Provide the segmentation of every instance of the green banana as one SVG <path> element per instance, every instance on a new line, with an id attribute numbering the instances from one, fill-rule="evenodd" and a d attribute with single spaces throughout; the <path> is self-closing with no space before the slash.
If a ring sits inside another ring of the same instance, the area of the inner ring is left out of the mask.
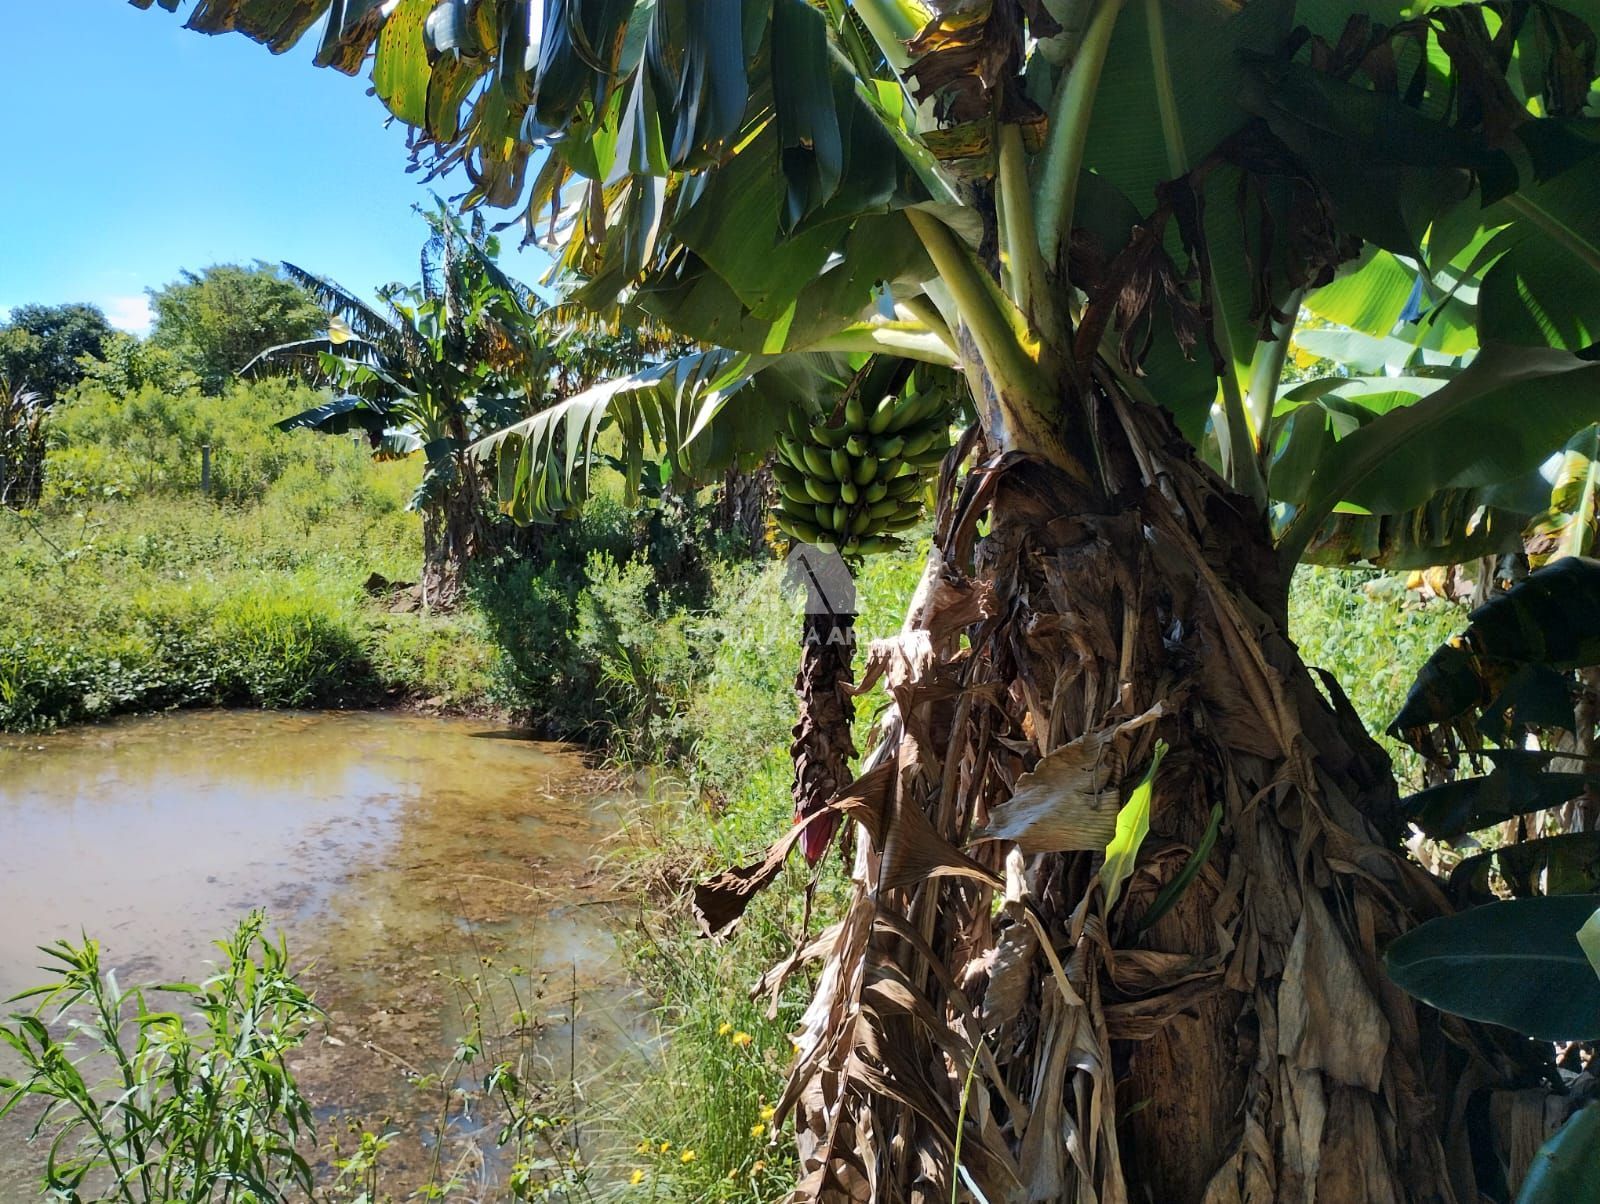
<path id="1" fill-rule="evenodd" d="M 906 394 L 900 398 L 884 428 L 884 434 L 898 434 L 915 423 L 923 400 L 921 394 Z"/>
<path id="2" fill-rule="evenodd" d="M 852 514 L 848 527 L 849 534 L 853 536 L 860 536 L 866 533 L 875 521 L 869 510 L 859 509 Z"/>
<path id="3" fill-rule="evenodd" d="M 778 461 L 773 464 L 773 477 L 781 488 L 792 491 L 803 491 L 805 478 L 804 474 L 786 462 Z"/>
<path id="4" fill-rule="evenodd" d="M 849 508 L 841 504 L 836 504 L 832 509 L 832 522 L 830 526 L 831 530 L 841 535 L 847 534 L 849 527 L 850 515 Z"/>
<path id="5" fill-rule="evenodd" d="M 903 437 L 897 435 L 878 440 L 876 449 L 879 459 L 890 460 L 901 457 L 906 443 Z"/>
<path id="6" fill-rule="evenodd" d="M 859 434 L 852 434 L 845 443 L 845 448 L 854 457 L 866 456 L 869 452 L 871 445 L 866 436 Z"/>
<path id="7" fill-rule="evenodd" d="M 886 397 L 880 400 L 876 408 L 868 419 L 867 426 L 868 433 L 875 436 L 883 434 L 894 415 L 896 407 L 892 402 L 892 398 Z"/>
<path id="8" fill-rule="evenodd" d="M 831 457 L 821 449 L 807 443 L 801 449 L 808 474 L 822 481 L 836 482 L 840 475 L 834 470 Z"/>
<path id="9" fill-rule="evenodd" d="M 846 480 L 841 482 L 839 486 L 839 500 L 848 505 L 855 505 L 860 499 L 860 491 L 853 481 Z"/>
<path id="10" fill-rule="evenodd" d="M 916 431 L 906 436 L 904 455 L 909 458 L 925 451 L 939 441 L 948 442 L 947 436 L 939 427 L 935 426 Z"/>
<path id="11" fill-rule="evenodd" d="M 863 500 L 870 504 L 875 504 L 887 497 L 890 489 L 890 481 L 880 478 L 867 485 L 862 492 Z"/>
<path id="12" fill-rule="evenodd" d="M 832 479 L 839 481 L 850 479 L 852 471 L 851 456 L 841 448 L 832 450 L 829 454 L 830 464 L 833 474 Z"/>
<path id="13" fill-rule="evenodd" d="M 775 521 L 781 530 L 795 539 L 808 543 L 819 544 L 823 542 L 823 532 L 813 524 L 790 516 L 780 511 L 775 514 Z"/>
<path id="14" fill-rule="evenodd" d="M 853 481 L 858 486 L 865 486 L 873 482 L 878 475 L 880 464 L 876 459 L 866 458 L 857 459 L 853 466 Z"/>
<path id="15" fill-rule="evenodd" d="M 893 498 L 884 498 L 868 505 L 868 512 L 873 519 L 882 519 L 890 517 L 899 511 L 901 506 L 901 500 Z"/>
<path id="16" fill-rule="evenodd" d="M 873 535 L 862 538 L 855 543 L 855 552 L 859 555 L 863 555 L 899 549 L 902 545 L 900 541 L 891 537 L 883 535 Z"/>
<path id="17" fill-rule="evenodd" d="M 839 489 L 838 485 L 809 476 L 804 479 L 804 490 L 811 500 L 818 503 L 831 504 L 839 501 Z"/>
<path id="18" fill-rule="evenodd" d="M 811 440 L 819 446 L 830 449 L 843 447 L 850 434 L 848 430 L 842 427 L 832 427 L 822 423 L 816 423 L 810 429 Z"/>
<path id="19" fill-rule="evenodd" d="M 885 429 L 891 434 L 902 432 L 937 414 L 942 407 L 939 395 L 931 391 L 909 399 L 898 408 L 896 414 Z"/>
<path id="20" fill-rule="evenodd" d="M 897 501 L 902 501 L 917 495 L 922 487 L 922 480 L 920 475 L 914 473 L 898 477 L 888 483 L 886 496 Z"/>
<path id="21" fill-rule="evenodd" d="M 844 413 L 845 423 L 849 430 L 854 433 L 863 433 L 867 428 L 867 414 L 859 395 L 854 395 L 846 401 Z"/>

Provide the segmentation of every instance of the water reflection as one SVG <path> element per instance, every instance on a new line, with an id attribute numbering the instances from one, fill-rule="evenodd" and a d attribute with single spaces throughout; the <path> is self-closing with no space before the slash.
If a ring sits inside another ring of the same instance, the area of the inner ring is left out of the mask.
<path id="1" fill-rule="evenodd" d="M 378 714 L 290 714 L 191 712 L 23 738 L 0 737 L 0 998 L 38 981 L 36 945 L 85 931 L 99 939 L 123 982 L 193 975 L 210 953 L 209 944 L 250 907 L 264 907 L 286 930 L 297 959 L 315 962 L 308 977 L 329 1017 L 298 1069 L 323 1117 L 391 1115 L 419 1148 L 426 1146 L 426 1111 L 409 1081 L 440 1066 L 461 1031 L 460 997 L 451 980 L 502 979 L 512 966 L 527 1008 L 544 1024 L 536 1049 L 552 1079 L 604 1077 L 648 1047 L 643 1008 L 629 986 L 609 931 L 609 893 L 596 878 L 596 859 L 627 800 L 591 792 L 573 753 L 477 722 Z M 0 1134 L 0 1199 L 24 1199 L 14 1131 Z M 568 1025 L 574 988 L 580 999 L 577 1037 Z M 490 1000 L 497 1010 L 514 1010 L 513 1000 Z"/>

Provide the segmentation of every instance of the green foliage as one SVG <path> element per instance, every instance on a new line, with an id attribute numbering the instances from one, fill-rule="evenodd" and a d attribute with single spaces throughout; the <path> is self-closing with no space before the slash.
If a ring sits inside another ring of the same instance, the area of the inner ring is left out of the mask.
<path id="1" fill-rule="evenodd" d="M 1526 816 L 1584 797 L 1600 779 L 1582 754 L 1591 736 L 1575 716 L 1573 671 L 1600 663 L 1600 562 L 1569 556 L 1548 565 L 1472 612 L 1466 631 L 1443 644 L 1423 665 L 1392 729 L 1429 757 L 1444 781 L 1405 800 L 1417 822 L 1427 833 L 1462 844 L 1465 834 L 1515 819 L 1517 833 L 1526 835 Z M 1522 840 L 1462 861 L 1450 878 L 1458 900 L 1482 904 L 1429 922 L 1399 938 L 1385 953 L 1386 969 L 1399 986 L 1444 1011 L 1498 1023 L 1543 1041 L 1591 1040 L 1600 1034 L 1600 980 L 1589 955 L 1600 884 L 1600 837 L 1581 831 Z M 1465 744 L 1475 769 L 1486 756 L 1495 766 L 1488 776 L 1459 776 L 1455 764 Z M 1533 745 L 1534 736 L 1547 748 L 1576 753 L 1577 772 L 1553 772 L 1554 755 Z"/>
<path id="2" fill-rule="evenodd" d="M 193 377 L 204 393 L 220 394 L 239 371 L 264 347 L 310 337 L 326 328 L 326 316 L 306 289 L 280 275 L 272 266 L 259 262 L 251 267 L 229 264 L 211 266 L 198 273 L 185 271 L 181 279 L 149 292 L 154 324 L 148 341 L 152 349 L 169 353 L 178 368 Z"/>
<path id="3" fill-rule="evenodd" d="M 659 1069 L 626 1097 L 612 1102 L 624 1147 L 638 1145 L 630 1166 L 641 1173 L 641 1189 L 682 1200 L 764 1200 L 782 1194 L 795 1178 L 792 1143 L 781 1138 L 771 1145 L 771 1115 L 792 1053 L 787 1035 L 796 1025 L 811 991 L 802 974 L 782 992 L 774 1019 L 747 991 L 763 971 L 791 951 L 801 922 L 804 873 L 797 863 L 786 871 L 793 889 L 764 892 L 745 913 L 737 941 L 711 942 L 699 938 L 689 918 L 688 887 L 706 873 L 749 860 L 787 829 L 792 817 L 788 744 L 796 707 L 792 684 L 799 653 L 800 605 L 784 592 L 782 564 L 719 564 L 710 604 L 690 621 L 672 629 L 669 638 L 690 641 L 680 654 L 657 652 L 663 659 L 683 658 L 698 671 L 677 685 L 682 701 L 679 721 L 690 751 L 682 766 L 698 788 L 688 793 L 667 782 L 636 820 L 638 871 L 653 888 L 653 902 L 632 940 L 635 969 L 652 997 L 661 1001 L 662 1025 L 670 1034 Z M 858 579 L 861 640 L 885 636 L 897 630 L 922 566 L 921 550 L 869 558 Z M 813 932 L 838 905 L 845 885 L 841 860 L 827 859 L 812 919 Z M 878 704 L 867 698 L 858 709 L 857 738 L 862 745 Z"/>
<path id="4" fill-rule="evenodd" d="M 219 947 L 224 959 L 205 982 L 123 990 L 101 964 L 98 944 L 86 938 L 78 945 L 63 941 L 42 950 L 51 961 L 54 981 L 11 1001 L 36 1000 L 34 1008 L 0 1025 L 0 1039 L 21 1061 L 20 1077 L 0 1080 L 0 1118 L 26 1100 L 43 1105 L 32 1131 L 51 1145 L 43 1186 L 59 1200 L 81 1200 L 85 1191 L 108 1204 L 166 1204 L 177 1199 L 203 1204 L 276 1204 L 312 1190 L 311 1170 L 295 1146 L 313 1131 L 311 1108 L 299 1093 L 284 1056 L 301 1044 L 318 1011 L 290 972 L 286 944 L 264 936 L 264 917 L 255 911 Z M 151 1006 L 156 993 L 171 997 L 171 1010 Z"/>
<path id="5" fill-rule="evenodd" d="M 591 668 L 597 679 L 597 697 L 611 729 L 613 749 L 641 761 L 675 761 L 685 750 L 684 709 L 687 701 L 685 687 L 695 676 L 690 615 L 664 604 L 654 566 L 642 560 L 620 564 L 606 553 L 592 553 L 585 568 L 589 586 L 579 595 L 573 631 L 573 650 L 578 662 Z"/>
<path id="6" fill-rule="evenodd" d="M 46 444 L 46 412 L 43 396 L 24 386 L 15 386 L 0 376 L 0 506 L 18 507 L 36 502 L 41 491 Z"/>
<path id="7" fill-rule="evenodd" d="M 232 574 L 213 581 L 149 586 L 124 596 L 107 593 L 108 581 L 81 572 L 55 586 L 38 606 L 21 606 L 0 620 L 0 729 L 25 729 L 104 717 L 121 712 L 195 705 L 250 705 L 275 708 L 320 705 L 354 705 L 377 700 L 382 692 L 368 658 L 366 623 L 352 596 L 339 596 L 313 576 Z"/>
<path id="8" fill-rule="evenodd" d="M 182 394 L 198 386 L 198 380 L 177 352 L 121 331 L 114 331 L 105 341 L 98 355 L 81 356 L 78 363 L 81 374 L 79 384 L 102 389 L 118 396 L 126 396 L 149 387 L 170 394 Z"/>
<path id="9" fill-rule="evenodd" d="M 7 321 L 0 325 L 0 379 L 8 379 L 14 388 L 25 385 L 40 394 L 49 404 L 65 394 L 83 375 L 80 358 L 98 356 L 115 333 L 98 307 L 76 304 L 52 306 L 24 305 L 13 308 Z"/>
<path id="10" fill-rule="evenodd" d="M 1501 901 L 1432 920 L 1398 938 L 1384 954 L 1388 975 L 1405 990 L 1442 1010 L 1503 1025 L 1543 1041 L 1591 1040 L 1600 1035 L 1600 981 L 1577 940 L 1577 933 L 1600 905 L 1600 895 L 1545 895 Z"/>
<path id="11" fill-rule="evenodd" d="M 202 446 L 211 446 L 211 495 L 215 500 L 239 503 L 261 501 L 282 482 L 285 475 L 339 478 L 335 491 L 358 492 L 374 478 L 350 444 L 323 443 L 305 434 L 286 434 L 272 429 L 273 422 L 309 403 L 316 394 L 286 380 L 234 383 L 221 395 L 172 394 L 152 385 L 125 394 L 88 384 L 51 412 L 45 502 L 66 505 L 109 496 L 195 496 L 201 488 Z M 373 495 L 367 501 L 381 510 L 386 503 Z"/>
<path id="12" fill-rule="evenodd" d="M 1370 731 L 1388 751 L 1402 786 L 1422 786 L 1422 763 L 1414 750 L 1382 732 L 1403 701 L 1413 677 L 1435 647 L 1458 629 L 1465 612 L 1460 606 L 1438 599 L 1424 603 L 1408 600 L 1402 580 L 1369 571 L 1340 571 L 1304 565 L 1295 573 L 1289 597 L 1290 633 L 1306 663 L 1331 672 Z"/>
<path id="13" fill-rule="evenodd" d="M 374 465 L 362 447 L 273 431 L 266 420 L 296 403 L 300 390 L 278 382 L 235 387 L 224 397 L 168 397 L 148 388 L 126 398 L 87 386 L 53 412 L 48 489 L 38 511 L 0 514 L 0 592 L 9 602 L 0 616 L 0 728 L 31 728 L 143 709 L 222 703 L 269 706 L 369 703 L 399 688 L 457 704 L 484 696 L 492 651 L 481 632 L 458 631 L 453 648 L 430 631 L 425 616 L 377 614 L 360 589 L 372 571 L 400 581 L 415 576 L 416 518 L 403 510 L 412 470 L 404 464 Z M 213 442 L 213 499 L 200 497 L 198 445 Z"/>
<path id="14" fill-rule="evenodd" d="M 1600 1180 L 1593 1172 L 1600 1154 L 1600 1104 L 1591 1103 L 1572 1116 L 1539 1150 L 1517 1197 L 1517 1204 L 1595 1204 L 1600 1201 Z"/>

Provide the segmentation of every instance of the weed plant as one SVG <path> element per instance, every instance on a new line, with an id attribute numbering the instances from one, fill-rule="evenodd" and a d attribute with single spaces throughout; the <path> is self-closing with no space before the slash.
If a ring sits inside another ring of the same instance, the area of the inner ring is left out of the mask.
<path id="1" fill-rule="evenodd" d="M 296 1146 L 312 1129 L 311 1113 L 285 1063 L 285 1055 L 302 1042 L 318 1012 L 289 970 L 286 946 L 264 937 L 262 914 L 252 912 L 219 947 L 223 956 L 215 975 L 201 983 L 121 989 L 113 972 L 103 969 L 97 943 L 85 937 L 79 945 L 63 941 L 42 950 L 52 961 L 56 980 L 11 1001 L 35 1000 L 34 1008 L 0 1025 L 0 1040 L 22 1065 L 16 1078 L 0 1078 L 0 1120 L 27 1101 L 39 1105 L 32 1132 L 49 1148 L 42 1188 L 58 1200 L 134 1204 L 273 1204 L 312 1192 L 311 1169 Z M 171 999 L 172 1009 L 151 1006 L 157 995 Z"/>

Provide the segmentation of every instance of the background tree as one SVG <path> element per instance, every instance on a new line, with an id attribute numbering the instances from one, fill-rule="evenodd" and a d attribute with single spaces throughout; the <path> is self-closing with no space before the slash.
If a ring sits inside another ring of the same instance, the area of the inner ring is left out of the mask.
<path id="1" fill-rule="evenodd" d="M 200 273 L 184 272 L 181 279 L 149 293 L 155 323 L 148 340 L 152 347 L 170 352 L 183 370 L 193 375 L 203 392 L 217 394 L 262 347 L 309 338 L 325 329 L 327 317 L 310 292 L 265 263 L 248 267 L 231 264 L 210 266 Z"/>
<path id="2" fill-rule="evenodd" d="M 1339 510 L 1404 515 L 1440 493 L 1514 480 L 1595 417 L 1595 250 L 1594 31 L 1569 11 L 1541 2 L 1445 5 L 1408 18 L 1397 6 L 1103 0 L 1090 4 L 685 0 L 533 6 L 406 0 L 375 19 L 369 6 L 341 5 L 325 29 L 318 61 L 355 71 L 376 38 L 375 89 L 432 161 L 469 163 L 478 202 L 557 212 L 563 265 L 589 306 L 635 302 L 683 336 L 750 357 L 876 350 L 961 368 L 978 418 L 944 468 L 935 551 L 902 636 L 873 650 L 865 672 L 896 700 L 861 776 L 812 818 L 848 815 L 865 830 L 849 908 L 808 953 L 825 961 L 779 1113 L 795 1117 L 807 1198 L 916 1199 L 1419 1200 L 1501 1197 L 1524 1169 L 1468 1115 L 1503 1117 L 1534 1100 L 1490 1092 L 1548 1075 L 1549 1052 L 1414 1005 L 1383 974 L 1378 949 L 1449 903 L 1397 841 L 1407 819 L 1385 760 L 1336 687 L 1312 677 L 1285 634 L 1288 573 Z M 1419 305 L 1443 351 L 1472 292 L 1478 353 L 1447 383 L 1315 407 L 1297 446 L 1275 438 L 1283 363 L 1300 301 L 1350 281 L 1346 325 L 1381 335 Z M 564 496 L 595 397 L 567 429 L 496 445 L 512 507 Z M 200 2 L 190 24 L 290 44 L 328 5 Z M 802 824 L 759 861 L 699 892 L 709 928 L 725 928 L 806 831 Z M 1293 498 L 1270 496 L 1273 461 L 1310 446 Z M 706 433 L 737 390 L 708 393 Z"/>
<path id="3" fill-rule="evenodd" d="M 83 377 L 79 359 L 85 356 L 98 357 L 116 333 L 98 308 L 87 304 L 23 305 L 15 308 L 0 329 L 0 376 L 39 395 L 47 407 Z"/>
<path id="4" fill-rule="evenodd" d="M 122 331 L 115 331 L 106 340 L 98 355 L 81 357 L 78 361 L 83 383 L 98 386 L 119 397 L 126 397 L 148 387 L 174 395 L 196 388 L 199 382 L 184 355 Z"/>

